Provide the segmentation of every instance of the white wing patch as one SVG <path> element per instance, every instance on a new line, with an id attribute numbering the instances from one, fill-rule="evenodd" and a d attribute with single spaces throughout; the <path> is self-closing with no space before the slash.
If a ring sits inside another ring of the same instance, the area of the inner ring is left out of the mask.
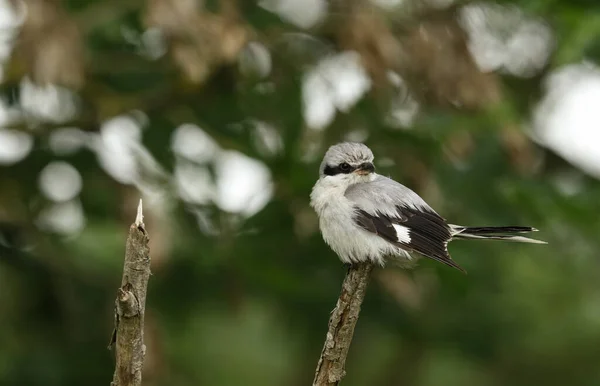
<path id="1" fill-rule="evenodd" d="M 397 241 L 402 243 L 409 244 L 411 241 L 410 231 L 407 227 L 397 224 L 392 224 L 393 227 L 396 233 Z"/>

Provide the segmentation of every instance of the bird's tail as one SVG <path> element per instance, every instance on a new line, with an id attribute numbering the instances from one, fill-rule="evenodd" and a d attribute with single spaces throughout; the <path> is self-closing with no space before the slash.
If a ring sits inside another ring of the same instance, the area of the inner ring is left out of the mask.
<path id="1" fill-rule="evenodd" d="M 498 240 L 529 243 L 543 244 L 547 244 L 547 242 L 529 238 L 523 236 L 515 235 L 514 234 L 538 231 L 537 229 L 530 227 L 515 226 L 493 227 L 467 227 L 455 225 L 450 225 L 453 239 L 477 239 Z"/>

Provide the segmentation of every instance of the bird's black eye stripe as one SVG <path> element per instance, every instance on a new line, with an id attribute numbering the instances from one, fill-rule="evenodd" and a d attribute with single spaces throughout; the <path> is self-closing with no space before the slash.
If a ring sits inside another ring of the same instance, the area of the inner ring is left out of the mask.
<path id="1" fill-rule="evenodd" d="M 347 163 L 343 163 L 337 166 L 333 166 L 327 165 L 324 170 L 324 174 L 327 175 L 331 176 L 339 174 L 348 174 L 355 170 L 356 168 L 352 166 Z"/>

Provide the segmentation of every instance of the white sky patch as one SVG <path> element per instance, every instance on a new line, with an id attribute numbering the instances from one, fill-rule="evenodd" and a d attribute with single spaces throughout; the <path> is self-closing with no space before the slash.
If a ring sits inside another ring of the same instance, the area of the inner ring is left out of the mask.
<path id="1" fill-rule="evenodd" d="M 206 167 L 183 161 L 176 163 L 174 174 L 175 182 L 178 194 L 184 201 L 196 204 L 207 204 L 215 200 L 216 194 L 216 188 L 212 177 Z"/>
<path id="2" fill-rule="evenodd" d="M 0 27 L 4 29 L 5 28 L 12 28 L 16 29 L 24 22 L 26 15 L 26 9 L 22 3 L 16 2 L 18 7 L 13 7 L 10 0 L 0 0 Z"/>
<path id="3" fill-rule="evenodd" d="M 311 28 L 323 20 L 327 13 L 327 0 L 322 0 L 261 0 L 258 5 L 270 12 L 275 13 L 282 19 L 299 27 L 305 29 Z"/>
<path id="4" fill-rule="evenodd" d="M 147 116 L 141 112 L 134 111 L 130 114 L 117 116 L 106 121 L 101 125 L 100 134 L 88 134 L 88 145 L 96 154 L 98 162 L 105 172 L 119 183 L 134 186 L 144 195 L 144 201 L 153 205 L 168 205 L 168 193 L 166 189 L 170 177 L 142 142 L 142 125 L 147 123 Z"/>
<path id="5" fill-rule="evenodd" d="M 67 236 L 77 234 L 85 227 L 86 221 L 83 209 L 79 200 L 73 200 L 66 202 L 53 204 L 43 210 L 42 210 L 36 224 L 43 230 Z"/>
<path id="6" fill-rule="evenodd" d="M 213 159 L 220 149 L 218 145 L 211 136 L 199 127 L 193 124 L 183 124 L 176 129 L 172 134 L 171 145 L 173 152 L 178 155 L 189 160 L 199 163 L 204 163 Z"/>
<path id="7" fill-rule="evenodd" d="M 138 122 L 130 116 L 119 116 L 110 119 L 102 124 L 99 135 L 94 136 L 90 146 L 95 150 L 100 164 L 109 175 L 119 182 L 125 184 L 132 184 L 137 178 L 139 174 L 134 151 L 134 147 L 139 145 L 141 138 L 141 128 Z"/>
<path id="8" fill-rule="evenodd" d="M 361 63 L 359 54 L 352 51 L 347 51 L 323 59 L 311 70 L 304 77 L 302 88 L 302 95 L 304 110 L 304 118 L 309 127 L 316 129 L 323 129 L 333 121 L 337 109 L 343 112 L 349 111 L 371 87 L 371 81 Z"/>
<path id="9" fill-rule="evenodd" d="M 0 128 L 0 164 L 9 165 L 16 163 L 24 159 L 32 150 L 34 143 L 34 137 L 24 131 Z M 17 122 L 21 119 L 21 114 L 19 110 L 8 105 L 6 99 L 0 97 L 0 126 L 8 126 Z M 0 22 L 2 17 L 1 12 L 2 8 L 0 4 Z"/>
<path id="10" fill-rule="evenodd" d="M 63 87 L 52 85 L 38 85 L 32 82 L 28 77 L 24 77 L 20 84 L 20 104 L 23 111 L 30 118 L 57 123 L 66 122 L 75 118 L 79 109 L 77 95 L 68 89 Z"/>
<path id="11" fill-rule="evenodd" d="M 41 172 L 39 178 L 39 187 L 43 194 L 50 200 L 57 202 L 62 202 L 69 201 L 78 196 L 82 188 L 82 178 L 78 171 L 71 164 L 61 161 L 55 161 L 48 164 Z"/>
<path id="12" fill-rule="evenodd" d="M 515 76 L 528 77 L 535 75 L 545 66 L 555 46 L 555 39 L 549 26 L 544 21 L 527 17 L 518 7 L 497 4 L 479 2 L 481 3 L 470 3 L 460 9 L 459 21 L 469 36 L 469 49 L 479 67 L 482 71 L 491 71 L 502 70 Z"/>
<path id="13" fill-rule="evenodd" d="M 409 244 L 411 240 L 409 228 L 406 227 L 398 224 L 393 224 L 393 228 L 395 229 L 398 242 L 406 243 Z"/>
<path id="14" fill-rule="evenodd" d="M 309 127 L 316 129 L 323 129 L 333 121 L 336 113 L 336 109 L 331 97 L 329 87 L 325 81 L 319 78 L 314 74 L 310 74 L 305 80 L 302 89 L 304 109 L 304 119 Z"/>
<path id="15" fill-rule="evenodd" d="M 263 163 L 236 151 L 224 151 L 218 157 L 216 161 L 217 189 L 217 193 L 216 203 L 222 210 L 235 213 L 240 213 L 248 217 L 252 216 L 259 211 L 267 204 L 271 197 L 273 192 L 273 185 L 270 170 Z"/>
<path id="16" fill-rule="evenodd" d="M 560 68 L 551 74 L 545 83 L 546 94 L 533 112 L 533 128 L 532 139 L 549 148 L 571 163 L 599 179 L 600 176 L 600 68 L 590 64 L 574 64 Z"/>
<path id="17" fill-rule="evenodd" d="M 9 165 L 16 163 L 24 159 L 31 151 L 33 147 L 34 141 L 32 136 L 26 133 L 14 130 L 4 129 L 0 128 L 0 164 Z"/>

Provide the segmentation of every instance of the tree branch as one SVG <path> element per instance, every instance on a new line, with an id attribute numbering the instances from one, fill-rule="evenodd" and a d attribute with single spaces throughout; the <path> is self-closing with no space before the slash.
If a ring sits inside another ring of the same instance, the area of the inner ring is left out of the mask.
<path id="1" fill-rule="evenodd" d="M 328 386 L 337 385 L 345 375 L 345 362 L 353 336 L 355 326 L 358 320 L 360 310 L 373 267 L 372 263 L 361 263 L 350 266 L 342 285 L 342 289 L 337 303 L 329 320 L 329 326 L 324 345 L 316 370 L 313 386 Z"/>
<path id="2" fill-rule="evenodd" d="M 130 227 L 129 234 L 127 240 L 122 285 L 118 290 L 115 302 L 115 327 L 109 348 L 115 345 L 116 351 L 116 366 L 111 386 L 141 386 L 143 364 L 145 352 L 145 347 L 143 339 L 145 304 L 148 280 L 150 275 L 150 259 L 148 243 L 149 239 L 143 222 L 142 201 L 140 201 L 135 222 Z"/>

